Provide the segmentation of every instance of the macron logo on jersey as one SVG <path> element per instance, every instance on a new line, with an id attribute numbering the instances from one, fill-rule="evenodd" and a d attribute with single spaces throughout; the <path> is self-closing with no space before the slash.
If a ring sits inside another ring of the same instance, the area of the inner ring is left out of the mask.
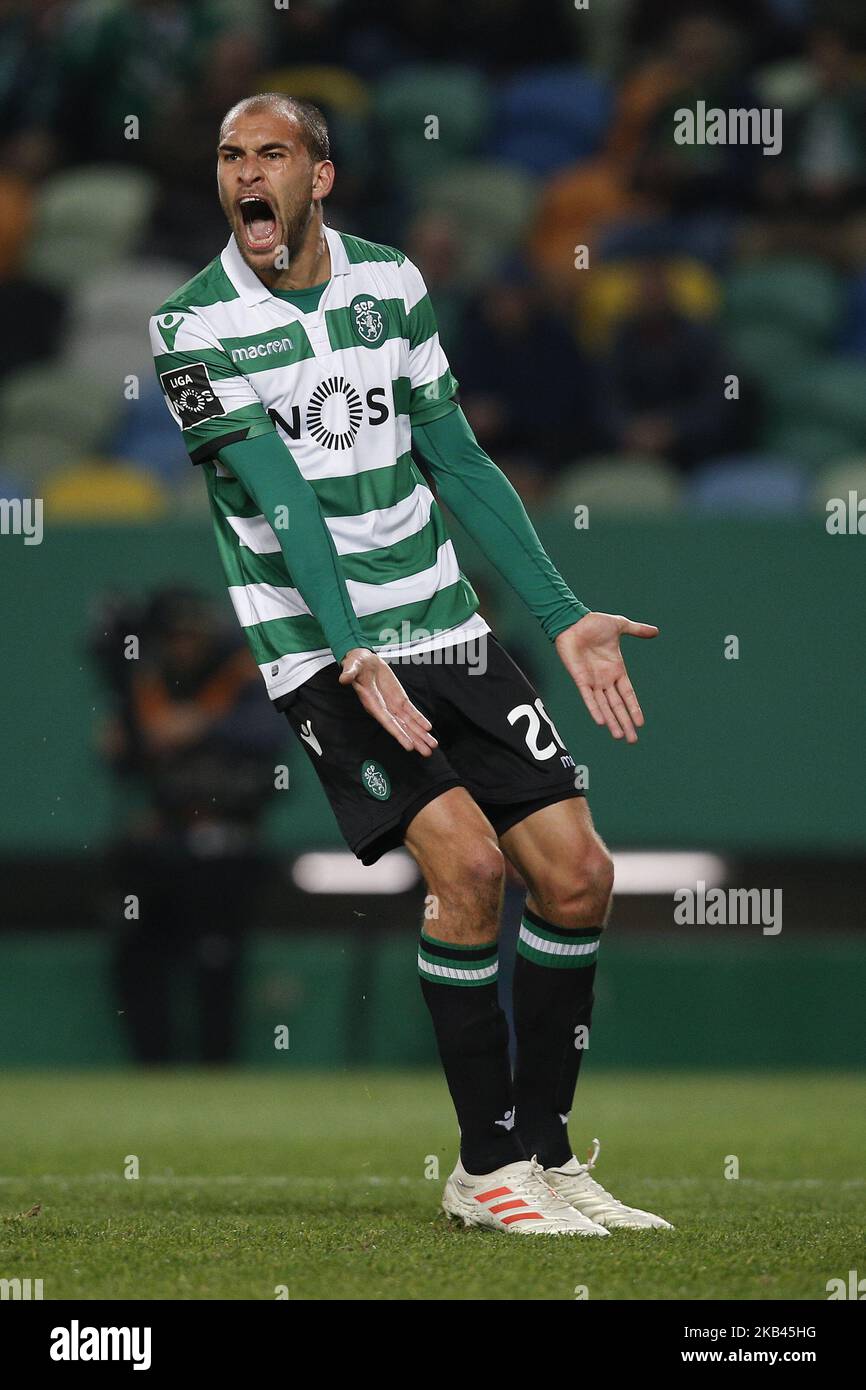
<path id="1" fill-rule="evenodd" d="M 232 360 L 236 362 L 244 362 L 274 354 L 291 352 L 293 345 L 291 337 L 283 337 L 273 339 L 265 343 L 253 344 L 249 346 L 231 349 Z"/>

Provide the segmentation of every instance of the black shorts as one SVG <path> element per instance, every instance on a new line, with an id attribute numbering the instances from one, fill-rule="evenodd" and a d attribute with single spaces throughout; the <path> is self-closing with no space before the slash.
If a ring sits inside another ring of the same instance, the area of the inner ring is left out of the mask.
<path id="1" fill-rule="evenodd" d="M 339 686 L 340 666 L 331 664 L 277 702 L 300 738 L 324 788 L 345 840 L 360 860 L 368 865 L 402 843 L 409 823 L 424 805 L 451 787 L 464 786 L 490 820 L 498 835 L 545 805 L 586 793 L 575 788 L 575 764 L 546 713 L 535 688 L 491 633 L 469 642 L 435 652 L 389 660 L 413 703 L 430 719 L 439 746 L 428 758 L 406 751 L 366 712 L 351 687 Z"/>

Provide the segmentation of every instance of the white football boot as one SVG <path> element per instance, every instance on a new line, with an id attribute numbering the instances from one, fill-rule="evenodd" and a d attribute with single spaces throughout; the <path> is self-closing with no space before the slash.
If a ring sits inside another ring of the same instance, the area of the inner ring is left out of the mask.
<path id="1" fill-rule="evenodd" d="M 465 1227 L 475 1225 L 515 1234 L 609 1236 L 608 1231 L 578 1211 L 567 1201 L 557 1196 L 546 1182 L 541 1165 L 533 1158 L 512 1163 L 485 1175 L 470 1175 L 459 1161 L 445 1184 L 442 1207 L 449 1218 L 461 1219 Z"/>
<path id="2" fill-rule="evenodd" d="M 607 1229 L 675 1229 L 670 1223 L 656 1215 L 624 1204 L 603 1188 L 591 1175 L 600 1151 L 599 1139 L 593 1139 L 593 1152 L 586 1163 L 582 1164 L 573 1156 L 562 1168 L 543 1170 L 543 1180 L 563 1199 L 589 1220 Z"/>

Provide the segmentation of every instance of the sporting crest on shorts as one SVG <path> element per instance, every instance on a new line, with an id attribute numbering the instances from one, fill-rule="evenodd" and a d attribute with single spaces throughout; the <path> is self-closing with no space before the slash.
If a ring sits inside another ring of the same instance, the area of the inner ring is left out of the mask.
<path id="1" fill-rule="evenodd" d="M 366 760 L 361 769 L 361 781 L 369 795 L 379 800 L 387 800 L 391 794 L 391 785 L 387 774 L 380 764 L 372 760 Z"/>

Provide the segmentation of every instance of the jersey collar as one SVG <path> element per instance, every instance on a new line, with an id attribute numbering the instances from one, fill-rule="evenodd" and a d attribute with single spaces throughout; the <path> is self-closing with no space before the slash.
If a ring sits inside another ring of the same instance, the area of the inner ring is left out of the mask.
<path id="1" fill-rule="evenodd" d="M 223 268 L 244 304 L 251 306 L 262 302 L 272 297 L 270 291 L 248 266 L 241 254 L 233 233 L 220 257 Z M 330 253 L 332 278 L 349 273 L 350 266 L 342 240 L 338 233 L 325 225 L 323 229 Z"/>

